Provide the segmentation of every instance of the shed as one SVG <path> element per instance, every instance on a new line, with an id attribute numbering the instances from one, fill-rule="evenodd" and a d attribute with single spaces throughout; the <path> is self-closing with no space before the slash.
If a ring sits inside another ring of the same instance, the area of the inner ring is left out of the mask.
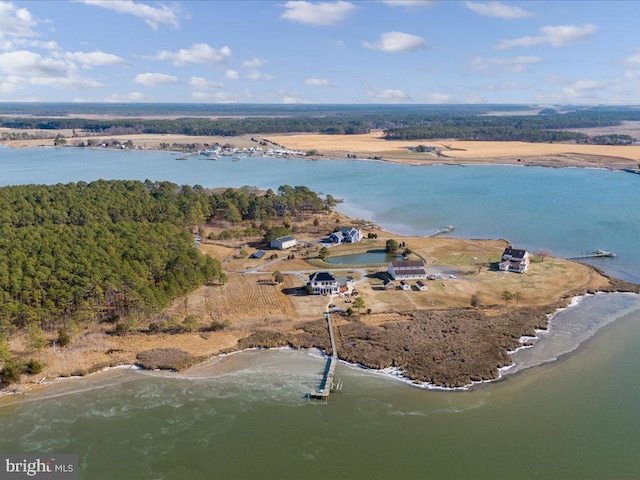
<path id="1" fill-rule="evenodd" d="M 296 239 L 292 236 L 286 236 L 280 237 L 275 239 L 270 242 L 270 247 L 276 249 L 284 250 L 295 246 L 297 243 Z"/>

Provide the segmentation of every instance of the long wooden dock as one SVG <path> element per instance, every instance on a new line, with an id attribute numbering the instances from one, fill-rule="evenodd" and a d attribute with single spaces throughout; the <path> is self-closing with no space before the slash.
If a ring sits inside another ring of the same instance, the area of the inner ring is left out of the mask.
<path id="1" fill-rule="evenodd" d="M 436 237 L 443 234 L 450 233 L 456 228 L 452 225 L 448 225 L 446 226 L 441 228 L 435 232 L 431 234 L 427 235 L 427 237 L 431 238 Z"/>
<path id="2" fill-rule="evenodd" d="M 341 382 L 334 383 L 334 377 L 336 366 L 338 362 L 338 355 L 330 312 L 326 312 L 325 316 L 327 320 L 332 352 L 331 356 L 327 360 L 324 371 L 318 384 L 317 388 L 308 395 L 308 398 L 313 399 L 318 399 L 327 401 L 330 394 L 333 391 L 341 389 Z"/>
<path id="3" fill-rule="evenodd" d="M 581 255 L 571 257 L 567 257 L 567 260 L 575 260 L 595 258 L 615 258 L 617 254 L 602 250 L 595 250 L 590 253 L 588 253 Z"/>

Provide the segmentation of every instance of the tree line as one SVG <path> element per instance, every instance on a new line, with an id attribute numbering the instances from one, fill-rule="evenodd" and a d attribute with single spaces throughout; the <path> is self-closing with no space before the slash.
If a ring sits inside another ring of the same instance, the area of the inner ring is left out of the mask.
<path id="1" fill-rule="evenodd" d="M 595 110 L 561 114 L 524 115 L 512 116 L 463 115 L 444 115 L 408 125 L 389 128 L 384 131 L 384 138 L 391 140 L 410 140 L 455 138 L 459 140 L 550 142 L 576 141 L 576 143 L 589 144 L 618 145 L 631 144 L 637 140 L 629 135 L 607 135 L 591 136 L 568 129 L 615 126 L 627 120 L 640 120 L 640 112 L 632 110 Z"/>
<path id="2" fill-rule="evenodd" d="M 248 219 L 264 220 L 326 209 L 326 202 L 306 187 L 281 186 L 277 191 L 261 192 L 249 187 L 213 193 L 200 186 L 179 186 L 170 182 L 108 181 L 100 180 L 90 183 L 82 182 L 65 184 L 12 186 L 0 188 L 0 341 L 18 329 L 50 331 L 72 323 L 111 321 L 160 311 L 173 300 L 205 283 L 219 279 L 222 275 L 220 262 L 200 253 L 190 231 L 195 227 L 220 218 L 235 223 Z"/>

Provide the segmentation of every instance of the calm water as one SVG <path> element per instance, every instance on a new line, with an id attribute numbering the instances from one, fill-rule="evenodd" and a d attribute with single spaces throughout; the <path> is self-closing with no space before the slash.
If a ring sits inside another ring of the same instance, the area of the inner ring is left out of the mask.
<path id="1" fill-rule="evenodd" d="M 522 366 L 540 364 L 581 347 L 557 361 L 533 367 L 469 392 L 436 392 L 417 389 L 386 377 L 341 365 L 338 372 L 345 384 L 343 392 L 332 396 L 328 407 L 307 405 L 303 399 L 324 363 L 316 352 L 247 352 L 203 365 L 184 375 L 119 370 L 49 387 L 24 399 L 2 399 L 0 411 L 0 451 L 80 453 L 84 478 L 160 479 L 237 478 L 294 478 L 325 473 L 335 478 L 519 478 L 640 479 L 640 386 L 636 376 L 640 368 L 640 313 L 637 295 L 597 295 L 555 316 L 553 332 L 542 336 L 536 347 L 514 354 Z M 156 152 L 115 152 L 62 149 L 0 150 L 0 184 L 51 183 L 110 178 L 166 180 L 212 187 L 252 185 L 273 189 L 284 183 L 307 186 L 345 200 L 339 207 L 347 213 L 376 221 L 393 232 L 427 234 L 446 224 L 455 224 L 457 237 L 507 238 L 530 249 L 547 248 L 557 255 L 568 256 L 599 247 L 618 253 L 618 259 L 598 262 L 607 272 L 640 282 L 640 208 L 640 176 L 599 170 L 553 169 L 507 167 L 409 167 L 370 162 L 263 159 L 176 162 L 171 154 Z"/>

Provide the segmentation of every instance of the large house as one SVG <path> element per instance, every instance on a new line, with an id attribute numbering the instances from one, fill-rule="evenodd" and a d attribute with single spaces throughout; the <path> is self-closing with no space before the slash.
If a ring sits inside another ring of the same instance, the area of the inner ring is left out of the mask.
<path id="1" fill-rule="evenodd" d="M 388 268 L 389 275 L 395 280 L 403 280 L 424 279 L 426 278 L 425 263 L 423 260 L 401 260 L 391 262 Z"/>
<path id="2" fill-rule="evenodd" d="M 310 275 L 308 286 L 309 292 L 316 295 L 337 294 L 340 292 L 340 286 L 338 281 L 332 273 L 327 271 L 323 271 L 319 272 L 316 272 Z"/>
<path id="3" fill-rule="evenodd" d="M 515 249 L 510 246 L 504 249 L 501 261 L 499 263 L 499 269 L 502 271 L 510 271 L 519 273 L 523 273 L 527 271 L 530 262 L 529 253 L 523 249 Z"/>
<path id="4" fill-rule="evenodd" d="M 363 237 L 362 232 L 354 227 L 343 227 L 338 231 L 333 233 L 329 236 L 329 240 L 333 243 L 341 243 L 345 242 L 348 243 L 352 243 L 359 242 Z"/>
<path id="5" fill-rule="evenodd" d="M 284 250 L 295 246 L 297 243 L 295 238 L 291 236 L 283 236 L 285 237 L 280 237 L 270 241 L 270 247 L 276 249 Z"/>

